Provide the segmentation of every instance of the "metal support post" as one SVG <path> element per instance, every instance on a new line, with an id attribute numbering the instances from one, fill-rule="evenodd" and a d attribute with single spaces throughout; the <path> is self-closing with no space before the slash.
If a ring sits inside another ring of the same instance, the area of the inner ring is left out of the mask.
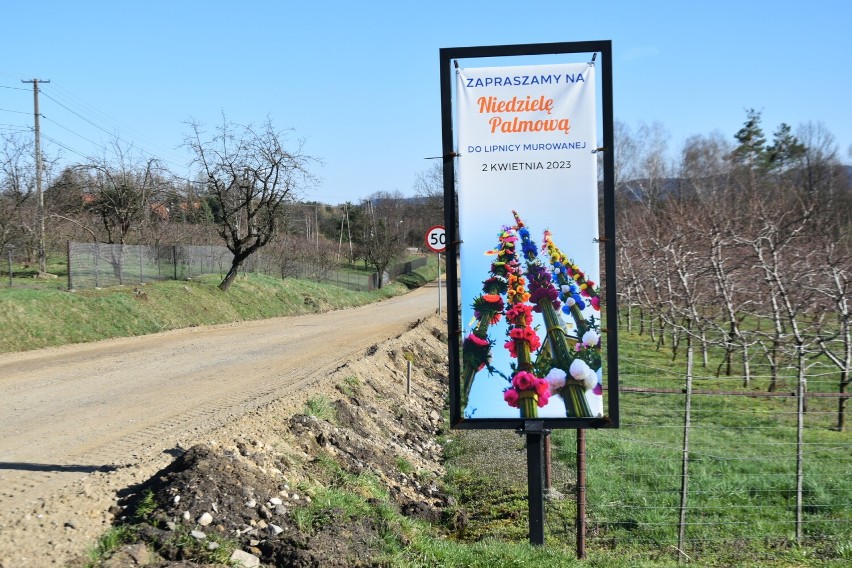
<path id="1" fill-rule="evenodd" d="M 586 442 L 584 429 L 577 429 L 577 482 L 576 495 L 577 507 L 576 530 L 576 555 L 578 559 L 584 559 L 586 556 L 585 544 L 586 526 Z"/>
<path id="2" fill-rule="evenodd" d="M 526 437 L 528 475 L 529 525 L 529 542 L 533 545 L 544 545 L 544 523 L 545 519 L 544 498 L 543 439 L 549 431 L 545 430 L 543 421 L 527 420 L 524 424 L 522 432 Z"/>

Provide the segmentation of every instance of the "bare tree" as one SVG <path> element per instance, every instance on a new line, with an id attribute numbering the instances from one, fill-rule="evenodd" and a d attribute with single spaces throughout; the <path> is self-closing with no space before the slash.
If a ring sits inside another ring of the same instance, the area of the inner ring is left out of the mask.
<path id="1" fill-rule="evenodd" d="M 35 204 L 33 199 L 35 183 L 35 169 L 31 159 L 32 155 L 32 144 L 23 141 L 15 135 L 10 134 L 2 136 L 2 147 L 0 147 L 0 252 L 7 245 L 15 245 L 25 250 L 28 256 L 32 257 L 35 244 L 33 240 Z"/>
<path id="2" fill-rule="evenodd" d="M 836 315 L 826 326 L 820 321 L 817 338 L 822 353 L 838 368 L 839 374 L 838 386 L 841 396 L 838 400 L 837 429 L 843 432 L 845 428 L 845 407 L 847 399 L 843 397 L 852 381 L 852 304 L 849 299 L 852 288 L 852 253 L 849 249 L 848 237 L 841 243 L 827 243 L 823 251 L 823 256 L 819 263 L 819 269 L 824 275 L 816 280 L 820 283 L 816 291 L 828 300 L 827 312 Z"/>
<path id="3" fill-rule="evenodd" d="M 82 197 L 84 209 L 97 218 L 105 233 L 104 241 L 111 244 L 126 244 L 133 231 L 140 231 L 150 221 L 152 210 L 156 215 L 156 208 L 160 195 L 166 186 L 165 171 L 155 158 L 143 158 L 137 155 L 132 147 L 126 147 L 117 141 L 112 144 L 112 155 L 92 159 L 77 168 L 83 175 L 82 180 L 84 193 Z"/>
<path id="4" fill-rule="evenodd" d="M 620 183 L 621 189 L 635 201 L 643 203 L 647 208 L 652 209 L 664 198 L 669 188 L 666 183 L 671 179 L 671 167 L 666 158 L 669 134 L 661 123 L 641 124 L 637 133 L 630 142 L 624 142 L 615 150 L 622 154 L 625 159 L 634 160 L 633 164 L 627 164 L 619 167 L 621 176 L 626 176 L 623 183 Z"/>
<path id="5" fill-rule="evenodd" d="M 364 225 L 360 243 L 365 261 L 374 267 L 378 274 L 378 287 L 381 288 L 385 270 L 395 259 L 402 257 L 404 250 L 403 228 L 404 218 L 404 209 L 401 195 L 397 192 L 392 194 L 388 193 L 377 192 L 362 203 Z"/>
<path id="6" fill-rule="evenodd" d="M 307 275 L 313 280 L 317 282 L 321 282 L 330 278 L 333 272 L 339 267 L 338 246 L 337 244 L 321 236 L 318 243 L 310 243 L 314 246 L 306 247 L 305 251 L 306 253 L 305 264 L 307 268 Z"/>
<path id="7" fill-rule="evenodd" d="M 268 243 L 276 233 L 279 219 L 288 203 L 292 203 L 305 188 L 314 183 L 314 177 L 307 167 L 318 160 L 303 153 L 303 141 L 299 142 L 294 150 L 285 149 L 287 138 L 284 132 L 276 130 L 269 118 L 259 127 L 237 125 L 224 118 L 213 135 L 208 136 L 198 122 L 190 122 L 191 132 L 185 139 L 185 145 L 195 153 L 194 163 L 200 167 L 205 178 L 207 189 L 218 205 L 219 234 L 233 255 L 232 265 L 219 287 L 223 292 L 229 288 L 244 261 Z"/>
<path id="8" fill-rule="evenodd" d="M 430 168 L 417 174 L 415 179 L 414 188 L 416 194 L 428 207 L 436 212 L 436 218 L 443 222 L 444 199 L 443 178 L 443 164 L 435 161 Z"/>

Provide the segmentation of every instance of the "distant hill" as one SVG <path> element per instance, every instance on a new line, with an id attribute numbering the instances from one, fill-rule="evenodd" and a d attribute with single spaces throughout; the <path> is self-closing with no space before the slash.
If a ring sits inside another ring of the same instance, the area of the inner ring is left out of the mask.
<path id="1" fill-rule="evenodd" d="M 684 185 L 684 178 L 673 177 L 651 180 L 647 178 L 642 178 L 619 182 L 617 191 L 629 196 L 633 196 L 638 199 L 638 196 L 642 195 L 650 188 L 655 187 L 660 197 L 671 195 L 676 195 Z M 852 165 L 841 165 L 840 167 L 846 182 L 846 186 L 849 191 L 852 191 Z"/>

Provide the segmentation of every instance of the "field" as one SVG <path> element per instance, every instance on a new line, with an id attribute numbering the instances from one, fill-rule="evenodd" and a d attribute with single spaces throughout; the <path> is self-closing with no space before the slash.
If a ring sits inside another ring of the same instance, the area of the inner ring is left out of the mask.
<path id="1" fill-rule="evenodd" d="M 683 550 L 677 549 L 681 493 L 684 420 L 685 357 L 672 361 L 670 350 L 657 350 L 649 337 L 623 334 L 620 344 L 621 385 L 629 389 L 668 389 L 677 393 L 645 393 L 628 390 L 620 394 L 622 427 L 617 430 L 587 430 L 587 557 L 593 565 L 666 565 L 680 560 L 702 565 L 764 565 L 768 566 L 847 565 L 852 559 L 852 489 L 848 480 L 852 467 L 852 434 L 831 429 L 836 422 L 837 398 L 809 398 L 804 423 L 802 540 L 796 543 L 797 429 L 796 399 L 792 397 L 692 395 L 688 489 Z M 480 513 L 510 508 L 499 515 L 472 515 L 461 540 L 495 536 L 516 541 L 526 537 L 525 464 L 521 440 L 513 434 L 484 432 L 451 434 L 448 467 L 462 501 Z M 576 434 L 562 429 L 553 433 L 554 487 L 564 498 L 549 501 L 546 523 L 547 549 L 556 546 L 563 552 L 561 563 L 574 556 Z M 699 390 L 764 393 L 769 378 L 756 376 L 748 389 L 741 389 L 742 377 L 714 377 L 715 366 L 702 368 L 697 357 L 693 388 Z M 817 364 L 807 385 L 812 392 L 835 391 L 834 375 Z M 796 388 L 793 376 L 781 379 L 778 394 L 790 395 Z M 506 516 L 515 518 L 517 522 L 505 524 Z M 464 490 L 478 483 L 480 490 Z"/>

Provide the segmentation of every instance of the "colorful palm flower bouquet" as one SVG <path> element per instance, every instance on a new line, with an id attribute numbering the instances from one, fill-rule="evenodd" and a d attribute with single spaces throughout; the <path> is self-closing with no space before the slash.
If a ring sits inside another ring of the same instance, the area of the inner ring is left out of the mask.
<path id="1" fill-rule="evenodd" d="M 515 225 L 503 227 L 499 234 L 497 247 L 488 253 L 496 257 L 491 265 L 489 277 L 483 283 L 482 293 L 474 299 L 472 329 L 462 343 L 462 371 L 463 407 L 467 404 L 474 378 L 479 371 L 486 367 L 490 375 L 498 374 L 510 383 L 502 393 L 507 405 L 519 409 L 522 418 L 537 418 L 539 409 L 546 406 L 554 394 L 560 396 L 565 403 L 566 417 L 593 417 L 586 395 L 587 391 L 600 396 L 599 373 L 602 365 L 599 326 L 594 316 L 586 318 L 583 313 L 588 305 L 595 311 L 600 311 L 599 293 L 592 281 L 556 247 L 550 232 L 545 230 L 543 250 L 549 257 L 549 263 L 542 262 L 528 229 L 514 210 Z M 507 339 L 503 345 L 515 362 L 510 363 L 512 373 L 505 374 L 492 366 L 492 350 L 497 342 L 489 337 L 491 327 L 505 317 Z M 540 314 L 544 324 L 543 341 L 534 314 Z M 571 318 L 567 324 L 563 315 Z"/>

